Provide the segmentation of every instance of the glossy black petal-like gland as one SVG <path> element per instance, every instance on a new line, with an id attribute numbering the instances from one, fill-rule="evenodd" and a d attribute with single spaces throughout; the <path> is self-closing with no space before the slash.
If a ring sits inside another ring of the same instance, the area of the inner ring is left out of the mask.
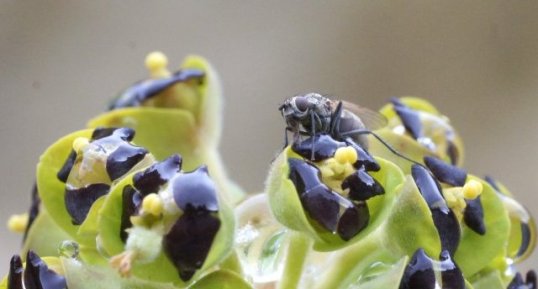
<path id="1" fill-rule="evenodd" d="M 75 151 L 71 149 L 71 151 L 59 172 L 57 173 L 57 177 L 61 182 L 66 183 L 67 179 L 76 160 L 77 155 Z M 119 128 L 97 128 L 92 132 L 91 140 L 97 140 L 111 135 Z M 128 136 L 134 137 L 134 130 L 127 128 L 121 128 L 121 133 Z"/>
<path id="2" fill-rule="evenodd" d="M 106 184 L 96 183 L 98 184 L 92 184 L 82 188 L 76 189 L 66 189 L 65 196 L 65 200 L 66 208 L 72 219 L 72 223 L 75 225 L 79 225 L 83 223 L 91 207 L 96 200 L 100 197 L 107 194 L 109 192 L 110 186 Z"/>
<path id="3" fill-rule="evenodd" d="M 370 216 L 368 207 L 365 202 L 358 202 L 355 206 L 346 208 L 343 214 L 342 214 L 338 223 L 337 232 L 340 237 L 345 241 L 347 241 L 354 237 L 368 225 Z"/>
<path id="4" fill-rule="evenodd" d="M 119 178 L 124 175 L 130 170 L 144 158 L 148 152 L 147 150 L 141 147 L 137 147 L 127 143 L 124 144 L 120 144 L 118 148 L 111 153 L 107 159 L 106 168 L 108 174 L 111 180 L 113 181 Z"/>
<path id="5" fill-rule="evenodd" d="M 204 165 L 189 173 L 181 173 L 174 178 L 172 186 L 174 199 L 178 207 L 185 212 L 192 210 L 204 210 L 212 212 L 218 211 L 219 207 L 217 196 L 217 189 L 215 184 L 209 175 L 208 172 L 207 166 Z"/>
<path id="6" fill-rule="evenodd" d="M 447 140 L 447 155 L 449 156 L 452 165 L 456 165 L 458 163 L 460 156 L 460 154 L 456 145 L 451 140 Z"/>
<path id="7" fill-rule="evenodd" d="M 334 233 L 338 233 L 342 239 L 348 240 L 354 236 L 368 225 L 369 217 L 369 213 L 366 204 L 355 205 L 350 201 L 331 190 L 328 186 L 321 182 L 320 172 L 318 168 L 311 164 L 302 160 L 293 158 L 288 160 L 290 169 L 289 178 L 294 185 L 299 195 L 301 203 L 308 216 L 327 230 Z"/>
<path id="8" fill-rule="evenodd" d="M 365 171 L 364 166 L 343 180 L 341 187 L 344 190 L 349 189 L 349 193 L 348 197 L 352 200 L 359 201 L 365 201 L 369 199 L 374 196 L 384 194 L 385 192 L 384 188 L 372 177 Z"/>
<path id="9" fill-rule="evenodd" d="M 119 129 L 116 127 L 97 127 L 93 132 L 91 138 L 91 140 L 96 140 L 101 139 L 105 137 L 107 137 L 113 134 L 115 130 Z M 133 131 L 133 137 L 134 135 L 134 129 Z"/>
<path id="10" fill-rule="evenodd" d="M 489 176 L 485 176 L 484 180 L 489 184 L 491 185 L 494 190 L 498 193 L 502 194 L 502 193 L 496 181 L 496 180 Z"/>
<path id="11" fill-rule="evenodd" d="M 32 189 L 31 204 L 28 214 L 28 223 L 25 229 L 24 235 L 23 238 L 23 242 L 25 241 L 30 228 L 37 217 L 39 213 L 39 206 L 41 202 L 41 200 L 38 194 L 37 188 L 37 184 L 35 182 Z"/>
<path id="12" fill-rule="evenodd" d="M 205 210 L 189 210 L 182 215 L 167 234 L 163 237 L 163 248 L 165 253 L 177 269 L 180 277 L 183 281 L 187 281 L 191 279 L 197 269 L 201 268 L 210 250 L 216 235 L 220 227 L 220 220 L 209 212 Z"/>
<path id="13" fill-rule="evenodd" d="M 527 289 L 525 285 L 526 285 L 520 273 L 516 273 L 516 274 L 509 284 L 507 288 L 508 289 Z"/>
<path id="14" fill-rule="evenodd" d="M 374 158 L 363 148 L 359 145 L 355 143 L 349 142 L 347 143 L 354 148 L 357 153 L 358 158 L 357 160 L 353 165 L 356 169 L 360 169 L 360 168 L 364 167 L 366 171 L 379 171 L 381 168 Z"/>
<path id="15" fill-rule="evenodd" d="M 483 236 L 486 232 L 486 229 L 484 221 L 484 214 L 480 195 L 478 197 L 472 200 L 466 200 L 466 206 L 464 210 L 464 221 L 467 226 L 475 232 Z"/>
<path id="16" fill-rule="evenodd" d="M 521 228 L 521 244 L 516 256 L 519 257 L 523 256 L 529 249 L 529 248 L 531 244 L 532 234 L 531 229 L 529 224 L 522 221 L 520 226 Z"/>
<path id="17" fill-rule="evenodd" d="M 203 71 L 195 69 L 186 69 L 175 72 L 172 76 L 166 78 L 152 79 L 138 82 L 134 84 L 121 93 L 119 97 L 110 104 L 109 110 L 119 109 L 120 108 L 140 106 L 145 101 L 151 98 L 174 84 L 187 81 L 191 79 L 201 79 L 204 75 Z"/>
<path id="18" fill-rule="evenodd" d="M 401 121 L 407 132 L 409 132 L 414 139 L 418 139 L 418 138 L 422 137 L 422 123 L 419 116 L 417 112 L 407 106 L 398 99 L 396 98 L 392 98 L 391 101 L 393 105 L 393 108 L 401 120 Z"/>
<path id="19" fill-rule="evenodd" d="M 178 155 L 173 155 L 168 158 L 151 166 L 147 169 L 142 172 L 136 173 L 133 177 L 133 184 L 136 189 L 144 196 L 145 196 L 151 193 L 158 193 L 160 187 L 172 178 L 175 174 L 180 172 L 182 163 L 182 158 Z"/>
<path id="20" fill-rule="evenodd" d="M 526 283 L 529 288 L 530 289 L 537 289 L 537 279 L 536 272 L 533 270 L 529 270 L 526 275 Z"/>
<path id="21" fill-rule="evenodd" d="M 335 152 L 338 148 L 346 146 L 345 143 L 334 140 L 330 135 L 326 134 L 318 134 L 299 142 L 294 142 L 292 146 L 292 150 L 304 158 L 315 162 L 324 160 L 333 157 Z"/>
<path id="22" fill-rule="evenodd" d="M 71 151 L 59 172 L 57 173 L 57 177 L 61 182 L 66 183 L 67 180 L 73 166 L 76 160 L 77 155 L 75 151 L 71 149 Z"/>
<path id="23" fill-rule="evenodd" d="M 92 140 L 92 144 L 97 147 L 107 148 L 111 146 L 116 148 L 113 151 L 109 152 L 106 162 L 106 170 L 112 182 L 122 176 L 134 167 L 139 162 L 143 159 L 147 153 L 147 150 L 141 147 L 135 146 L 129 143 L 134 138 L 135 132 L 132 128 L 118 128 L 113 130 L 109 129 L 101 129 L 94 131 L 94 135 L 100 138 Z"/>
<path id="24" fill-rule="evenodd" d="M 464 277 L 461 271 L 452 259 L 448 251 L 442 251 L 440 258 L 440 266 L 442 282 L 442 289 L 465 289 L 465 282 Z"/>
<path id="25" fill-rule="evenodd" d="M 508 289 L 537 289 L 536 274 L 534 270 L 531 270 L 527 272 L 525 282 L 523 279 L 520 273 L 516 273 L 516 274 L 509 284 L 507 288 Z"/>
<path id="26" fill-rule="evenodd" d="M 467 173 L 464 169 L 448 164 L 443 161 L 439 159 L 434 157 L 427 156 L 423 158 L 426 165 L 437 179 L 441 182 L 448 184 L 452 186 L 463 186 L 467 178 Z"/>
<path id="27" fill-rule="evenodd" d="M 24 271 L 24 281 L 25 289 L 60 289 L 67 288 L 65 278 L 62 276 L 49 269 L 47 265 L 43 262 L 39 256 L 32 251 L 29 251 L 27 255 L 26 262 L 26 268 Z"/>
<path id="28" fill-rule="evenodd" d="M 139 192 L 130 185 L 124 187 L 122 194 L 122 212 L 120 228 L 120 237 L 123 242 L 126 242 L 128 235 L 125 229 L 132 228 L 132 223 L 130 217 L 137 214 L 141 205 L 143 198 Z"/>
<path id="29" fill-rule="evenodd" d="M 431 260 L 426 254 L 422 248 L 420 248 L 415 252 L 405 270 L 401 281 L 399 289 L 434 289 L 436 286 L 436 282 L 435 273 L 433 269 L 433 265 Z"/>
<path id="30" fill-rule="evenodd" d="M 441 209 L 437 208 L 432 208 L 431 211 L 434 224 L 439 234 L 442 249 L 450 252 L 453 256 L 459 244 L 461 236 L 461 228 L 458 220 L 452 210 L 445 211 Z"/>
<path id="31" fill-rule="evenodd" d="M 441 187 L 439 183 L 435 180 L 430 172 L 425 168 L 419 165 L 412 165 L 412 176 L 419 190 L 429 207 L 431 208 L 434 206 L 440 207 L 444 210 L 448 210 L 446 203 L 441 193 Z"/>
<path id="32" fill-rule="evenodd" d="M 14 255 L 11 260 L 10 263 L 9 273 L 7 281 L 7 289 L 23 289 L 23 282 L 22 278 L 23 274 L 23 268 L 22 261 L 19 255 Z"/>
<path id="33" fill-rule="evenodd" d="M 436 227 L 440 237 L 443 250 L 447 250 L 453 255 L 459 244 L 461 233 L 461 229 L 458 220 L 453 212 L 447 205 L 442 196 L 440 184 L 436 181 L 430 172 L 425 168 L 419 165 L 412 165 L 412 176 L 419 190 L 429 207 L 432 214 L 433 221 Z"/>

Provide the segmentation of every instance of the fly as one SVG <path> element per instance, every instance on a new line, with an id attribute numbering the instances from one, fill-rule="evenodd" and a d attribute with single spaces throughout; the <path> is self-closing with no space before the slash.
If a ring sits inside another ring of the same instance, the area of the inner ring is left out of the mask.
<path id="1" fill-rule="evenodd" d="M 344 101 L 334 101 L 323 95 L 316 93 L 310 93 L 303 95 L 299 95 L 288 98 L 279 108 L 283 117 L 286 121 L 285 138 L 285 146 L 288 146 L 288 132 L 293 133 L 293 142 L 297 143 L 301 142 L 301 136 L 307 136 L 314 137 L 318 134 L 327 134 L 337 141 L 341 141 L 351 145 L 355 144 L 361 146 L 364 150 L 368 150 L 368 142 L 366 136 L 368 134 L 372 135 L 393 153 L 413 163 L 418 164 L 417 162 L 401 154 L 376 134 L 372 131 L 385 127 L 387 124 L 387 119 L 380 114 L 369 109 Z M 311 159 L 314 159 L 313 155 L 315 148 L 315 142 L 312 142 L 312 154 Z"/>

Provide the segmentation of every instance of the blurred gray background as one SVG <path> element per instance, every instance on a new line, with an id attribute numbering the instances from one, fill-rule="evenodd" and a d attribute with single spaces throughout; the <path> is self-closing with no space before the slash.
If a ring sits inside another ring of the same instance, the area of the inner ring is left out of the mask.
<path id="1" fill-rule="evenodd" d="M 151 50 L 161 50 L 168 55 L 172 67 L 177 67 L 187 53 L 196 53 L 207 57 L 219 71 L 224 85 L 226 101 L 222 153 L 232 177 L 250 191 L 260 191 L 270 161 L 281 146 L 283 139 L 283 123 L 277 108 L 286 97 L 312 91 L 327 93 L 377 110 L 390 96 L 413 95 L 427 98 L 451 118 L 466 143 L 466 167 L 476 175 L 491 174 L 505 183 L 530 210 L 538 214 L 536 183 L 538 179 L 538 1 L 342 1 L 331 3 L 291 1 L 158 1 L 0 1 L 0 220 L 6 220 L 10 214 L 26 211 L 38 157 L 48 145 L 67 133 L 83 128 L 88 119 L 103 111 L 112 95 L 146 75 L 142 60 Z M 10 256 L 17 251 L 21 236 L 10 233 L 0 224 L 0 272 L 6 272 Z M 525 267 L 538 267 L 538 253 L 525 263 Z"/>

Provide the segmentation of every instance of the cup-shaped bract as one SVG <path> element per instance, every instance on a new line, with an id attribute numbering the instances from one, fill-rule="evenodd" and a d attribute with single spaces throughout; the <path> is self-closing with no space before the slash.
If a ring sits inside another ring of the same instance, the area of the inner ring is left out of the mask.
<path id="1" fill-rule="evenodd" d="M 150 54 L 146 63 L 151 73 L 151 78 L 136 84 L 125 90 L 119 98 L 111 106 L 112 110 L 104 113 L 89 121 L 88 127 L 130 127 L 137 131 L 134 141 L 152 152 L 157 160 L 162 160 L 172 154 L 181 154 L 185 160 L 183 165 L 186 170 L 192 170 L 203 164 L 207 165 L 214 179 L 223 186 L 229 187 L 224 198 L 231 203 L 235 203 L 242 199 L 243 194 L 239 187 L 228 179 L 217 149 L 221 134 L 222 120 L 222 102 L 223 98 L 219 77 L 210 63 L 200 56 L 190 56 L 185 59 L 178 72 L 169 73 L 163 65 L 162 60 L 157 60 L 158 64 L 153 64 L 155 56 Z M 120 101 L 124 98 L 137 101 Z"/>
<path id="2" fill-rule="evenodd" d="M 199 279 L 207 269 L 214 267 L 232 252 L 234 229 L 234 218 L 231 210 L 221 196 L 223 188 L 213 181 L 205 165 L 190 172 L 182 171 L 182 159 L 176 154 L 160 162 L 156 163 L 144 170 L 128 176 L 114 186 L 99 214 L 99 242 L 102 253 L 112 257 L 111 262 L 124 275 L 131 274 L 141 279 L 167 283 L 171 282 L 182 287 L 192 281 Z"/>
<path id="3" fill-rule="evenodd" d="M 119 181 L 131 172 L 139 170 L 151 164 L 154 160 L 153 156 L 144 148 L 136 146 L 130 142 L 134 135 L 134 130 L 127 128 L 113 128 L 109 129 L 91 129 L 75 132 L 61 139 L 48 148 L 41 157 L 37 170 L 37 188 L 44 207 L 53 221 L 73 239 L 80 243 L 83 248 L 81 254 L 83 258 L 92 256 L 100 259 L 96 251 L 95 238 L 96 234 L 97 214 L 113 184 Z"/>
<path id="4" fill-rule="evenodd" d="M 410 158 L 420 162 L 426 156 L 434 156 L 451 164 L 460 166 L 463 164 L 464 154 L 463 143 L 457 132 L 452 126 L 448 118 L 440 113 L 436 108 L 426 101 L 422 99 L 414 97 L 404 97 L 400 98 L 393 98 L 390 104 L 385 105 L 379 112 L 387 118 L 388 122 L 386 127 L 375 132 L 396 150 Z M 370 152 L 375 155 L 385 158 L 394 162 L 406 173 L 410 173 L 410 163 L 392 153 L 382 144 L 373 139 L 370 143 Z"/>

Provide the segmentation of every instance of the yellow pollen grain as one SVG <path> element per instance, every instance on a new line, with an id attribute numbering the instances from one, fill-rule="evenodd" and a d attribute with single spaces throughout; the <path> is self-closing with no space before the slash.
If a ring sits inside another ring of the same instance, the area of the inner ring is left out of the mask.
<path id="1" fill-rule="evenodd" d="M 358 158 L 357 153 L 352 147 L 348 146 L 346 147 L 342 147 L 337 149 L 335 153 L 334 157 L 337 161 L 338 162 L 342 164 L 350 163 L 352 164 L 356 162 Z"/>
<path id="2" fill-rule="evenodd" d="M 29 217 L 27 213 L 23 213 L 25 214 L 12 215 L 9 219 L 7 223 L 8 229 L 13 232 L 19 233 L 23 233 L 26 229 L 27 225 L 28 225 Z"/>
<path id="3" fill-rule="evenodd" d="M 145 60 L 145 65 L 148 70 L 149 70 L 151 77 L 156 78 L 162 77 L 166 77 L 170 75 L 170 73 L 167 69 L 168 64 L 168 60 L 166 56 L 162 52 L 156 51 L 148 54 Z"/>
<path id="4" fill-rule="evenodd" d="M 157 194 L 153 193 L 148 195 L 143 199 L 142 206 L 143 212 L 156 216 L 159 216 L 163 211 L 164 205 L 162 200 Z"/>
<path id="5" fill-rule="evenodd" d="M 72 146 L 73 150 L 77 153 L 81 152 L 89 143 L 89 138 L 79 137 L 75 139 Z"/>
<path id="6" fill-rule="evenodd" d="M 483 185 L 479 181 L 473 180 L 468 180 L 463 187 L 463 195 L 465 199 L 472 200 L 476 198 L 482 193 L 483 189 Z"/>

